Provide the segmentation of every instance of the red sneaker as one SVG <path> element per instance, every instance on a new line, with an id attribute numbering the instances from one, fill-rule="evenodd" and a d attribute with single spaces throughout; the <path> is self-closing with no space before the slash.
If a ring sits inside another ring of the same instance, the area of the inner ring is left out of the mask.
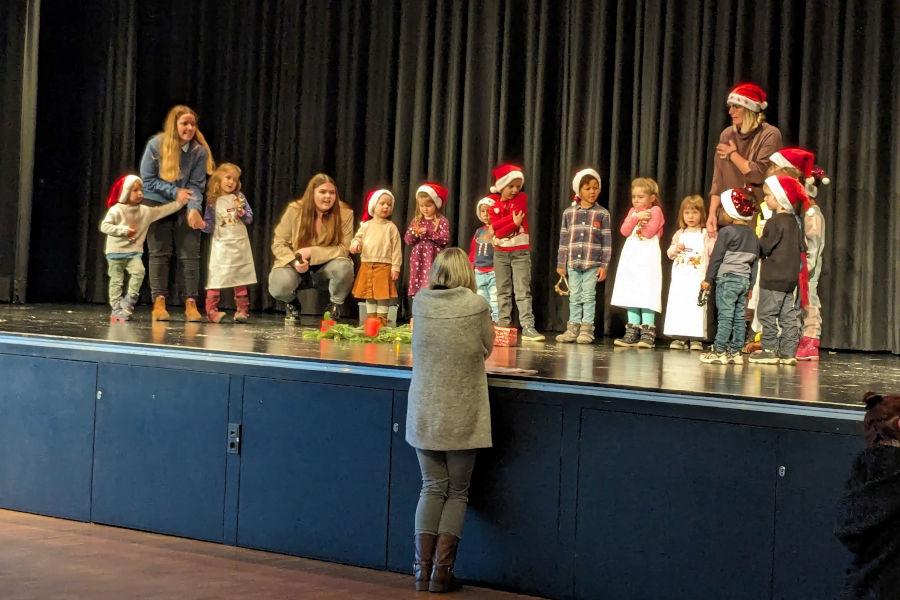
<path id="1" fill-rule="evenodd" d="M 817 339 L 803 336 L 801 339 L 796 354 L 797 361 L 810 361 L 819 359 L 819 340 Z"/>

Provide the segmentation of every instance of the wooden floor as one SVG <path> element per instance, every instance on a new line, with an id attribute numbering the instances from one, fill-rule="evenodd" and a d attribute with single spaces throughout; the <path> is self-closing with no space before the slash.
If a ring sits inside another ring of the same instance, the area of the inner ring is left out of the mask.
<path id="1" fill-rule="evenodd" d="M 159 535 L 0 510 L 0 597 L 4 600 L 79 600 L 168 599 L 188 600 L 238 598 L 245 600 L 374 598 L 379 599 L 427 598 L 436 596 L 411 590 L 411 576 L 346 566 Z M 530 597 L 466 586 L 451 598 L 510 600 Z"/>

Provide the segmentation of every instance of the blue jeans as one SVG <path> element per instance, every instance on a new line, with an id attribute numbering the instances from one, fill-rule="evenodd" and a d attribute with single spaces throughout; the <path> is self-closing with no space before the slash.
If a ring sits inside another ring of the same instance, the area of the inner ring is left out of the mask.
<path id="1" fill-rule="evenodd" d="M 713 347 L 716 352 L 726 352 L 733 353 L 741 351 L 745 337 L 745 307 L 750 284 L 750 278 L 733 274 L 726 274 L 716 278 L 716 306 L 718 314 L 717 327 Z"/>
<path id="2" fill-rule="evenodd" d="M 484 272 L 480 272 L 475 270 L 475 278 L 478 294 L 487 300 L 491 310 L 492 321 L 496 322 L 498 318 L 498 305 L 497 298 L 496 277 L 494 271 Z"/>
<path id="3" fill-rule="evenodd" d="M 599 267 L 585 270 L 578 270 L 568 269 L 567 274 L 570 293 L 569 298 L 569 323 L 582 323 L 594 325 L 595 318 L 597 278 Z"/>

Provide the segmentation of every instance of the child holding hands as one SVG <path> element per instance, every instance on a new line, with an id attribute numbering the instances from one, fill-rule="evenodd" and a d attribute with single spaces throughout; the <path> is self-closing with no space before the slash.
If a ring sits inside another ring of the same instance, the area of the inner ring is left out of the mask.
<path id="1" fill-rule="evenodd" d="M 597 283 L 606 279 L 608 266 L 611 255 L 611 229 L 609 211 L 596 204 L 600 193 L 600 176 L 596 170 L 588 168 L 577 172 L 572 181 L 572 188 L 575 195 L 572 204 L 563 212 L 557 262 L 557 273 L 561 276 L 567 276 L 569 289 L 569 317 L 566 331 L 555 338 L 557 342 L 589 344 L 594 340 L 594 327 Z"/>
<path id="2" fill-rule="evenodd" d="M 352 290 L 354 296 L 366 301 L 366 311 L 369 316 L 377 316 L 383 325 L 387 325 L 390 302 L 398 297 L 396 282 L 399 277 L 402 264 L 401 240 L 397 226 L 389 219 L 392 214 L 395 200 L 394 196 L 388 189 L 375 189 L 367 194 L 365 204 L 366 210 L 361 224 L 350 245 L 349 249 L 352 254 L 360 254 L 361 265 Z"/>

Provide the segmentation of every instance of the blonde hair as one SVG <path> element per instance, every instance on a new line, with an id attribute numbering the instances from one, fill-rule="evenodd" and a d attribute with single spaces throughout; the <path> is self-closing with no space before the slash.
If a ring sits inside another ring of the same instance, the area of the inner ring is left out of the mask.
<path id="1" fill-rule="evenodd" d="M 178 135 L 177 122 L 184 114 L 192 114 L 196 122 L 198 118 L 197 113 L 189 107 L 182 105 L 175 105 L 168 113 L 163 124 L 163 131 L 156 135 L 160 138 L 160 165 L 159 174 L 161 179 L 172 182 L 178 179 L 180 174 L 180 149 L 183 143 Z M 207 150 L 206 170 L 207 174 L 212 174 L 215 169 L 215 164 L 211 150 L 198 126 L 196 126 L 194 139 Z"/>
<path id="2" fill-rule="evenodd" d="M 768 177 L 774 175 L 786 175 L 797 180 L 805 186 L 806 182 L 799 170 L 792 166 L 785 167 L 772 163 L 766 172 L 765 176 Z"/>
<path id="3" fill-rule="evenodd" d="M 473 292 L 477 291 L 473 269 L 468 259 L 468 255 L 461 249 L 457 247 L 451 247 L 443 250 L 436 256 L 430 270 L 429 277 L 429 289 L 445 288 L 450 289 L 461 287 L 469 288 Z"/>
<path id="4" fill-rule="evenodd" d="M 300 214 L 299 243 L 304 246 L 313 244 L 316 240 L 316 208 L 314 198 L 314 191 L 323 184 L 330 183 L 335 186 L 336 201 L 328 211 L 322 215 L 322 229 L 325 235 L 324 246 L 337 246 L 341 241 L 342 232 L 340 223 L 342 207 L 346 206 L 340 198 L 335 182 L 329 175 L 322 173 L 316 173 L 310 179 L 302 196 L 295 201 L 298 205 Z"/>
<path id="5" fill-rule="evenodd" d="M 207 192 L 206 196 L 208 200 L 214 200 L 223 195 L 222 186 L 222 179 L 229 170 L 235 175 L 236 182 L 236 186 L 232 193 L 237 194 L 241 189 L 240 177 L 242 172 L 240 168 L 234 164 L 225 162 L 220 164 L 213 173 L 210 178 L 207 187 Z"/>
<path id="6" fill-rule="evenodd" d="M 420 192 L 416 194 L 415 211 L 412 223 L 417 223 L 424 219 L 419 206 L 419 199 L 431 201 L 435 205 L 436 211 L 436 216 L 443 216 L 442 209 L 434 201 L 430 195 L 424 192 Z"/>
<path id="7" fill-rule="evenodd" d="M 661 206 L 661 201 L 659 187 L 658 183 L 654 179 L 645 177 L 637 177 L 631 183 L 632 192 L 636 188 L 642 188 L 646 191 L 648 195 L 652 195 L 654 198 L 651 205 L 654 206 Z"/>
<path id="8" fill-rule="evenodd" d="M 679 209 L 678 216 L 679 228 L 686 228 L 687 226 L 683 216 L 685 209 L 692 208 L 698 210 L 701 216 L 700 223 L 705 223 L 707 217 L 706 212 L 705 203 L 702 196 L 694 194 L 686 196 L 682 201 Z"/>
<path id="9" fill-rule="evenodd" d="M 739 129 L 736 125 L 734 130 L 737 130 L 744 134 L 751 132 L 761 126 L 766 120 L 763 112 L 755 112 L 743 106 L 744 110 L 741 125 Z"/>

